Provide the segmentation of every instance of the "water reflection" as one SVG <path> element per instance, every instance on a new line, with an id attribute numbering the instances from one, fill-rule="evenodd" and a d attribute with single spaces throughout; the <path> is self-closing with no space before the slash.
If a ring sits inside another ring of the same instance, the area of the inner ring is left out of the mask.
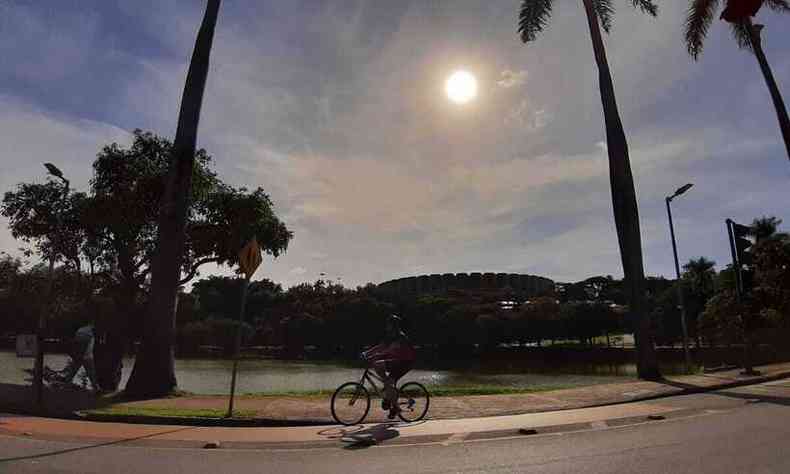
<path id="1" fill-rule="evenodd" d="M 623 381 L 636 375 L 635 364 L 567 364 L 550 367 L 540 361 L 521 360 L 517 361 L 455 361 L 453 365 L 445 362 L 438 368 L 427 367 L 413 370 L 407 377 L 433 387 L 445 386 L 468 387 L 487 385 L 514 388 L 530 388 L 564 386 L 578 386 Z M 238 393 L 270 393 L 297 392 L 321 390 L 331 391 L 343 382 L 360 378 L 361 368 L 339 362 L 292 361 L 269 360 L 244 360 L 239 365 Z M 176 361 L 176 369 L 180 389 L 203 394 L 220 394 L 227 393 L 230 381 L 231 361 L 215 359 L 181 359 Z M 23 369 L 33 367 L 33 358 L 17 358 L 14 353 L 0 351 L 0 381 L 8 383 L 26 383 Z M 66 362 L 66 355 L 46 355 L 46 363 L 53 368 L 62 368 Z M 128 378 L 133 361 L 127 359 L 124 364 L 123 385 Z M 664 367 L 665 373 L 671 373 L 682 368 L 677 364 Z"/>

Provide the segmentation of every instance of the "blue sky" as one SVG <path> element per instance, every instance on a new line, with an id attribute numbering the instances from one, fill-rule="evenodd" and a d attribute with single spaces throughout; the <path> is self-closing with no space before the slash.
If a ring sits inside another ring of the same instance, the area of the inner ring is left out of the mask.
<path id="1" fill-rule="evenodd" d="M 265 188 L 295 236 L 287 253 L 274 261 L 267 259 L 258 274 L 289 285 L 315 279 L 322 273 L 351 285 L 415 274 L 480 271 L 533 273 L 564 281 L 600 274 L 622 275 L 613 224 L 597 74 L 580 2 L 557 1 L 551 25 L 535 44 L 521 45 L 515 32 L 518 1 L 276 1 L 226 0 L 220 13 L 198 144 L 208 150 L 222 179 L 234 185 Z M 620 1 L 612 33 L 606 40 L 620 109 L 629 140 L 639 201 L 646 272 L 671 277 L 673 270 L 663 197 L 688 181 L 696 186 L 673 204 L 681 259 L 704 255 L 726 265 L 729 253 L 723 219 L 746 221 L 764 214 L 787 218 L 790 169 L 769 97 L 754 56 L 738 49 L 724 22 L 713 23 L 703 56 L 695 64 L 681 42 L 685 1 L 662 2 L 659 19 L 638 15 L 626 1 Z M 0 161 L 0 188 L 5 191 L 22 181 L 44 181 L 43 161 L 59 164 L 79 189 L 87 189 L 92 161 L 103 143 L 128 143 L 130 130 L 141 128 L 172 137 L 187 66 L 204 3 L 194 0 L 54 1 L 0 0 Z M 763 12 L 758 19 L 765 24 L 764 46 L 781 89 L 790 100 L 790 44 L 785 37 L 790 17 Z M 450 103 L 441 91 L 446 77 L 457 68 L 471 71 L 479 81 L 479 97 L 463 107 Z M 19 247 L 1 223 L 0 250 Z M 209 267 L 202 274 L 229 273 L 229 269 Z"/>

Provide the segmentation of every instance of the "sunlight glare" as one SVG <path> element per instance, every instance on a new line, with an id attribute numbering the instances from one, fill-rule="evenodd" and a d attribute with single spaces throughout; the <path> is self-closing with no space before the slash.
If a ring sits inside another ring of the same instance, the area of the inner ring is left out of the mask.
<path id="1" fill-rule="evenodd" d="M 476 97 L 477 93 L 477 80 L 470 72 L 463 70 L 457 70 L 447 80 L 445 86 L 445 92 L 450 100 L 458 104 L 463 104 L 467 103 Z"/>

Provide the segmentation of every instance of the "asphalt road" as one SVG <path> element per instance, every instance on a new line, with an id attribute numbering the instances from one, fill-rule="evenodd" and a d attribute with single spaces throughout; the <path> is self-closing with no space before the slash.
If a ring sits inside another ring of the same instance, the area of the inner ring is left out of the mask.
<path id="1" fill-rule="evenodd" d="M 239 449 L 200 450 L 179 448 L 125 446 L 121 444 L 103 446 L 0 437 L 0 473 L 166 473 L 326 473 L 349 472 L 382 473 L 402 472 L 448 473 L 463 472 L 520 473 L 717 473 L 790 473 L 790 383 L 780 383 L 730 390 L 715 394 L 678 397 L 669 402 L 688 411 L 687 416 L 623 426 L 500 439 L 450 442 L 419 445 L 389 445 L 385 442 L 377 446 L 349 444 L 328 448 L 267 450 Z"/>

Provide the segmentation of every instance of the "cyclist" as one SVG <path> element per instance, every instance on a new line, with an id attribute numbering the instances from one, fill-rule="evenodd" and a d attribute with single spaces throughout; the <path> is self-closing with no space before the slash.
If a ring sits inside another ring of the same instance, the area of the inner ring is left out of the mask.
<path id="1" fill-rule="evenodd" d="M 389 410 L 388 418 L 393 419 L 398 413 L 396 382 L 412 368 L 416 356 L 416 352 L 402 328 L 402 319 L 393 313 L 386 320 L 384 341 L 363 353 L 363 357 L 372 363 L 372 367 L 381 378 L 384 384 L 384 398 L 382 402 L 382 409 Z"/>

